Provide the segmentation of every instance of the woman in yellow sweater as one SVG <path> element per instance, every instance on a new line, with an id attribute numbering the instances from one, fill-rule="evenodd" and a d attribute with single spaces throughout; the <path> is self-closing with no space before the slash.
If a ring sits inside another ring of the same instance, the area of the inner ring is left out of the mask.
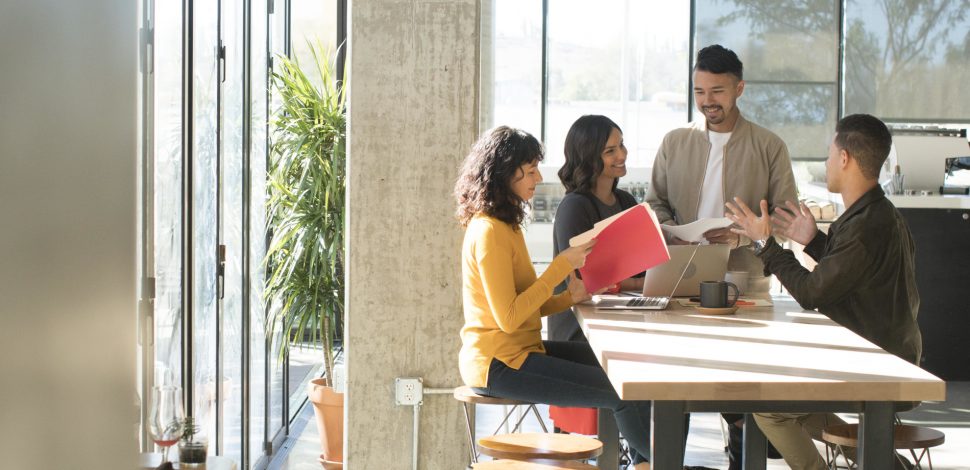
<path id="1" fill-rule="evenodd" d="M 464 382 L 482 394 L 561 406 L 607 408 L 613 410 L 618 427 L 634 451 L 634 463 L 637 470 L 649 468 L 650 402 L 621 401 L 587 343 L 562 341 L 542 341 L 540 318 L 563 310 L 591 297 L 572 271 L 582 266 L 595 241 L 559 252 L 542 276 L 537 277 L 525 243 L 521 226 L 526 216 L 525 208 L 542 179 L 537 166 L 543 157 L 541 144 L 527 132 L 503 126 L 493 129 L 481 137 L 465 160 L 455 190 L 458 205 L 457 216 L 465 231 L 462 255 L 464 325 L 461 331 L 462 346 L 459 357 L 459 367 Z M 568 277 L 568 290 L 553 296 L 554 287 Z"/>

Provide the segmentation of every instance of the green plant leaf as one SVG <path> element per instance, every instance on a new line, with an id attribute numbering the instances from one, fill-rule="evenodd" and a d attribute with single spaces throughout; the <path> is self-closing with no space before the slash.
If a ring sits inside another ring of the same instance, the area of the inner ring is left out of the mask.
<path id="1" fill-rule="evenodd" d="M 264 297 L 270 305 L 265 323 L 267 337 L 272 340 L 278 337 L 283 341 L 280 357 L 294 344 L 303 344 L 306 337 L 323 347 L 328 378 L 332 376 L 333 360 L 332 349 L 337 325 L 342 323 L 344 296 L 344 256 L 346 164 L 346 121 L 343 90 L 338 82 L 330 59 L 334 55 L 319 45 L 309 44 L 313 63 L 306 69 L 295 60 L 280 56 L 277 60 L 278 68 L 272 75 L 274 89 L 279 95 L 278 107 L 274 112 L 270 159 L 267 171 L 267 221 L 272 230 L 269 247 L 263 265 L 267 270 Z M 315 73 L 312 81 L 306 72 Z"/>

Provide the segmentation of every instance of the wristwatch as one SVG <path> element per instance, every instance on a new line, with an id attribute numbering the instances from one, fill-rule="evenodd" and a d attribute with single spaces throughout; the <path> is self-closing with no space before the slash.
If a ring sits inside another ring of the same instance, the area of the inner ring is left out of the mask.
<path id="1" fill-rule="evenodd" d="M 753 239 L 752 244 L 754 248 L 754 255 L 760 255 L 763 251 L 767 244 L 768 238 L 764 239 L 754 240 Z"/>

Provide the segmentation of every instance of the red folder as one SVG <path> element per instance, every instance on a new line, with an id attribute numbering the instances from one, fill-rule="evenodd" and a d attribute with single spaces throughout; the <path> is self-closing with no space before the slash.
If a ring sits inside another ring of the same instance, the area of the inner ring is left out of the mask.
<path id="1" fill-rule="evenodd" d="M 579 269 L 582 279 L 587 291 L 592 293 L 630 277 L 669 260 L 670 256 L 655 215 L 645 202 L 596 224 L 593 229 L 570 239 L 570 245 L 578 245 L 592 238 L 597 240 L 583 267 Z"/>

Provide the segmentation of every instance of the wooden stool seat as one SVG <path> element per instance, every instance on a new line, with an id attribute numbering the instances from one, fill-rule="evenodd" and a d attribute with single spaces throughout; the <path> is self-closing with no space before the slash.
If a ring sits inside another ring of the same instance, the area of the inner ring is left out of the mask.
<path id="1" fill-rule="evenodd" d="M 940 431 L 929 428 L 907 425 L 896 425 L 894 431 L 894 440 L 893 445 L 894 449 L 922 449 L 938 446 L 945 442 L 945 435 Z M 824 429 L 822 435 L 823 441 L 846 447 L 858 447 L 858 425 L 844 425 L 830 426 Z"/>
<path id="2" fill-rule="evenodd" d="M 471 387 L 466 386 L 462 386 L 455 389 L 453 393 L 454 398 L 462 402 L 473 404 L 502 405 L 514 406 L 521 405 L 530 405 L 533 403 L 513 399 L 494 397 L 485 395 L 481 395 L 474 391 Z"/>
<path id="3" fill-rule="evenodd" d="M 546 433 L 520 433 L 518 434 L 505 434 L 492 436 L 479 439 L 477 447 L 481 453 L 497 459 L 526 460 L 546 459 L 551 460 L 582 460 L 596 457 L 602 453 L 602 443 L 596 439 L 577 435 Z"/>
<path id="4" fill-rule="evenodd" d="M 906 449 L 914 460 L 915 468 L 922 469 L 922 460 L 925 456 L 930 470 L 933 468 L 929 449 L 945 442 L 945 435 L 940 431 L 929 428 L 900 424 L 896 424 L 894 428 L 893 450 Z M 851 461 L 843 448 L 858 448 L 858 425 L 847 425 L 828 426 L 822 433 L 822 439 L 826 444 L 826 459 L 830 468 L 844 468 L 838 466 L 837 460 L 840 455 L 846 463 L 846 468 L 854 469 L 857 465 Z M 895 458 L 902 459 L 897 453 Z M 918 454 L 916 450 L 922 450 Z"/>
<path id="5" fill-rule="evenodd" d="M 597 470 L 595 466 L 581 462 L 575 461 L 562 461 L 546 460 L 526 461 L 504 460 L 494 460 L 475 464 L 471 467 L 476 470 Z"/>
<path id="6" fill-rule="evenodd" d="M 515 433 L 519 431 L 526 416 L 531 413 L 544 433 L 548 431 L 534 403 L 513 399 L 482 395 L 474 391 L 472 387 L 462 386 L 455 389 L 453 393 L 454 398 L 462 403 L 466 422 L 466 430 L 469 441 L 470 458 L 472 463 L 478 463 L 478 453 L 475 439 L 474 412 L 476 405 L 501 405 L 506 407 L 506 413 L 504 418 L 492 434 L 496 436 L 501 428 L 510 422 L 513 413 L 519 410 L 520 414 L 518 420 L 512 420 L 513 424 L 511 432 Z M 522 406 L 525 411 L 521 413 Z"/>

